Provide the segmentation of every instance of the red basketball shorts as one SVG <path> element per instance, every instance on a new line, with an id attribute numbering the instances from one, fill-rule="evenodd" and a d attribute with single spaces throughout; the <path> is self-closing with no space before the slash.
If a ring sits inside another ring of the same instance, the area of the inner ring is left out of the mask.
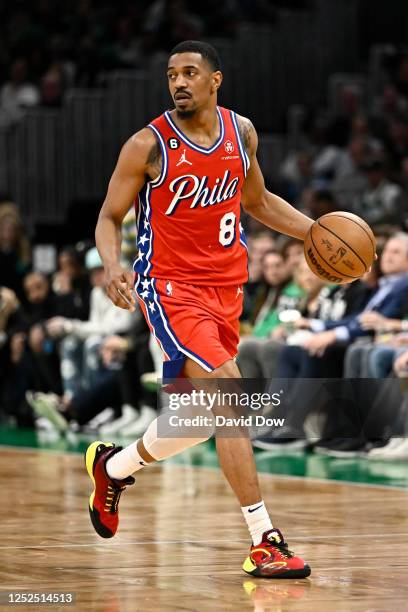
<path id="1" fill-rule="evenodd" d="M 199 364 L 205 371 L 210 372 L 236 356 L 239 339 L 239 317 L 242 311 L 243 297 L 243 286 L 205 287 L 137 275 L 135 290 L 147 322 L 164 354 L 163 378 L 175 378 L 181 375 L 187 357 Z"/>

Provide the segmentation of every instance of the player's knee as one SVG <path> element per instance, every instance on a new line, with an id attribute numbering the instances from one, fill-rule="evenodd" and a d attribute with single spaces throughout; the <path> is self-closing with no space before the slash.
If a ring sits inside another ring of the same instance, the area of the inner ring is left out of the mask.
<path id="1" fill-rule="evenodd" d="M 215 424 L 212 412 L 208 410 L 206 406 L 196 406 L 191 404 L 187 406 L 183 406 L 176 412 L 177 418 L 178 432 L 180 436 L 185 438 L 192 437 L 197 438 L 197 444 L 207 440 L 215 433 Z"/>

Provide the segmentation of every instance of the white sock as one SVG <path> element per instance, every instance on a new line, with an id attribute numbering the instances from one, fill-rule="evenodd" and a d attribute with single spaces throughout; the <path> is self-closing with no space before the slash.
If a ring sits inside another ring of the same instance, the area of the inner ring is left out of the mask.
<path id="1" fill-rule="evenodd" d="M 259 545 L 262 540 L 262 535 L 267 531 L 273 528 L 273 526 L 263 500 L 249 506 L 241 507 L 244 516 L 254 545 Z"/>
<path id="2" fill-rule="evenodd" d="M 162 414 L 153 421 L 148 427 L 142 438 L 144 447 L 148 454 L 153 457 L 156 461 L 168 458 L 202 442 L 206 440 L 212 435 L 213 429 L 212 425 L 204 426 L 197 429 L 197 438 L 193 438 L 183 437 L 183 428 L 180 427 L 176 430 L 181 434 L 180 438 L 174 436 L 174 427 L 169 425 L 169 414 Z M 106 464 L 106 471 L 111 478 L 120 480 L 126 477 L 148 465 L 139 454 L 136 441 L 111 457 Z M 181 416 L 191 416 L 190 407 L 183 407 L 177 412 Z M 168 435 L 173 437 L 166 437 Z"/>
<path id="3" fill-rule="evenodd" d="M 122 480 L 143 467 L 148 465 L 140 455 L 137 449 L 137 441 L 136 441 L 115 454 L 110 458 L 108 460 L 105 467 L 106 471 L 110 478 L 118 480 Z"/>

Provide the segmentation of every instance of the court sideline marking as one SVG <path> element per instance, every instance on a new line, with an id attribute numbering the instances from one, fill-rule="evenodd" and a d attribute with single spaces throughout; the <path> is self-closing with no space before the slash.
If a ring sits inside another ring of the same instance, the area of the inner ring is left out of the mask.
<path id="1" fill-rule="evenodd" d="M 302 476 L 272 473 L 263 471 L 258 472 L 265 477 L 278 478 L 282 480 L 297 480 L 320 484 L 324 484 L 328 483 L 346 486 L 369 488 L 402 492 L 408 494 L 408 488 L 394 485 L 387 485 L 359 482 L 348 481 Z M 0 444 L 0 457 L 1 455 L 1 449 L 31 453 L 38 453 L 45 452 L 45 453 L 63 456 L 83 456 L 83 453 L 79 451 L 66 451 L 53 449 L 18 446 Z M 187 464 L 173 462 L 171 460 L 165 465 L 172 465 L 176 467 L 187 469 L 195 469 L 216 471 L 220 471 L 219 466 L 210 466 Z M 158 465 L 164 465 L 164 462 L 158 462 Z M 283 455 L 276 455 L 280 457 Z"/>

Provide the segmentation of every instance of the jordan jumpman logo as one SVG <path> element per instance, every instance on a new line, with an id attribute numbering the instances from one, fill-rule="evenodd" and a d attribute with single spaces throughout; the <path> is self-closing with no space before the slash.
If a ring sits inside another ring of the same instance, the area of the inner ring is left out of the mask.
<path id="1" fill-rule="evenodd" d="M 179 161 L 178 162 L 176 165 L 177 166 L 182 165 L 180 164 L 185 163 L 189 165 L 192 165 L 192 163 L 186 159 L 186 149 L 184 149 Z"/>

